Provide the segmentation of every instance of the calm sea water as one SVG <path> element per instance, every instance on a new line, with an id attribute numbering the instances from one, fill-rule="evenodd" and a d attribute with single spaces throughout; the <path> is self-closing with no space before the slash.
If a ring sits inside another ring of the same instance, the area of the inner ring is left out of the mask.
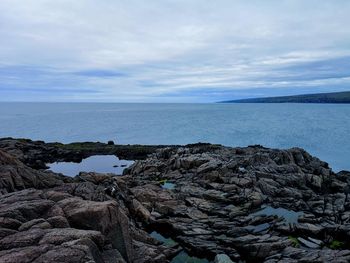
<path id="1" fill-rule="evenodd" d="M 229 146 L 245 146 L 255 144 L 278 148 L 302 147 L 314 155 L 330 163 L 334 170 L 350 169 L 350 105 L 312 104 L 113 104 L 75 103 L 0 103 L 0 137 L 20 137 L 50 141 L 70 142 L 77 141 L 104 141 L 113 140 L 118 143 L 127 144 L 184 144 L 198 142 L 204 142 L 217 143 Z"/>
<path id="2" fill-rule="evenodd" d="M 109 173 L 113 173 L 118 175 L 122 175 L 125 168 L 127 168 L 135 162 L 128 160 L 121 160 L 113 155 L 97 155 L 95 156 L 91 156 L 83 160 L 79 163 L 69 162 L 59 162 L 48 164 L 49 170 L 52 170 L 53 172 L 60 173 L 70 176 L 75 176 L 79 174 L 79 172 L 86 172 Z"/>

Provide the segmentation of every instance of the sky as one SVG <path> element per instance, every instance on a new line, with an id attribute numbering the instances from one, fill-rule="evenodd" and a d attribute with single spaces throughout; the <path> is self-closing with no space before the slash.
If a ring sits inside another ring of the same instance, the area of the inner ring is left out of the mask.
<path id="1" fill-rule="evenodd" d="M 350 90 L 350 1 L 346 0 L 241 0 L 54 0 L 0 0 L 0 101 L 135 102 L 211 102 L 244 98 Z"/>

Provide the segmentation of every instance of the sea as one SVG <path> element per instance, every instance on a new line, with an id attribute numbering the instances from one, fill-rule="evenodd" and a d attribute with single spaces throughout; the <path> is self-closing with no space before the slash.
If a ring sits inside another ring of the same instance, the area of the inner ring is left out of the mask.
<path id="1" fill-rule="evenodd" d="M 44 103 L 0 102 L 0 137 L 29 138 L 35 140 L 43 140 L 47 142 L 57 142 L 95 141 L 106 142 L 111 140 L 119 144 L 186 144 L 200 142 L 220 144 L 227 146 L 245 146 L 258 144 L 267 147 L 287 149 L 293 147 L 299 147 L 303 148 L 313 155 L 329 163 L 334 171 L 350 170 L 350 105 L 346 104 L 222 104 L 215 103 L 207 104 L 160 104 L 96 103 Z"/>

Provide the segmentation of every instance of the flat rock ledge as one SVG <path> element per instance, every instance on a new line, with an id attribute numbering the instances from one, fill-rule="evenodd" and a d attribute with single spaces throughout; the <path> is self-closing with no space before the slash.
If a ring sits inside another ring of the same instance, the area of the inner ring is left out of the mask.
<path id="1" fill-rule="evenodd" d="M 35 157 L 39 163 L 45 162 L 45 144 L 41 142 L 41 147 L 30 150 L 35 143 L 8 139 L 0 141 L 0 262 L 169 262 L 183 248 L 190 254 L 204 257 L 213 262 L 350 262 L 350 172 L 334 173 L 328 165 L 299 148 L 285 150 L 269 149 L 259 146 L 240 148 L 231 148 L 218 145 L 202 144 L 160 148 L 143 160 L 137 161 L 120 176 L 110 174 L 82 173 L 74 178 L 37 169 Z M 149 235 L 153 230 L 175 241 L 170 245 L 157 240 Z M 50 160 L 62 159 L 62 152 L 50 145 Z M 68 156 L 74 156 L 73 152 L 66 150 Z"/>

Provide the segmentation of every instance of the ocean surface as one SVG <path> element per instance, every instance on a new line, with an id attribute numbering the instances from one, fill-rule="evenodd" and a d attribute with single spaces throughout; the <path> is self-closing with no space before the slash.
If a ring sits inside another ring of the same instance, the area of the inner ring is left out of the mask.
<path id="1" fill-rule="evenodd" d="M 267 147 L 280 148 L 301 147 L 323 160 L 328 162 L 335 171 L 344 170 L 350 170 L 350 105 L 322 104 L 142 104 L 54 103 L 0 103 L 0 137 L 18 137 L 51 142 L 97 141 L 106 142 L 111 139 L 120 144 L 185 144 L 199 142 L 205 142 L 216 143 L 228 146 L 244 146 L 256 144 L 260 144 Z"/>

